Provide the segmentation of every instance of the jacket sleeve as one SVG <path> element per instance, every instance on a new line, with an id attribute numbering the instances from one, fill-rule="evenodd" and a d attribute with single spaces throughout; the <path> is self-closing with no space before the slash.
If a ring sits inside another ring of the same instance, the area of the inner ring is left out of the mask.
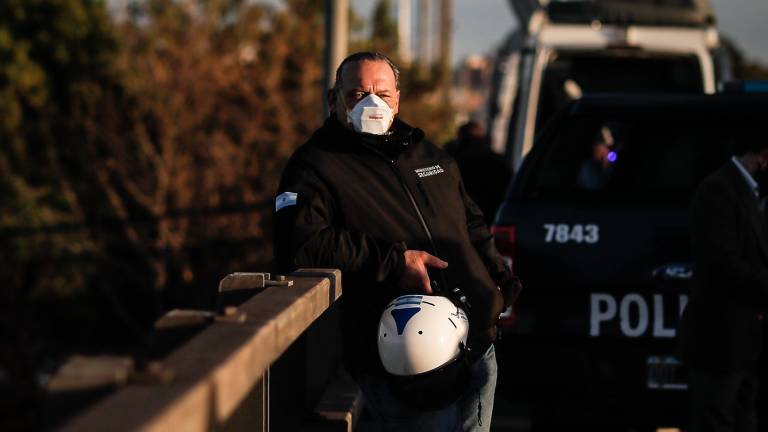
<path id="1" fill-rule="evenodd" d="M 326 184 L 309 165 L 292 158 L 285 170 L 277 193 L 273 217 L 273 240 L 276 267 L 279 272 L 289 272 L 299 268 L 338 268 L 344 273 L 362 279 L 394 286 L 403 273 L 405 244 L 376 238 L 366 233 L 345 228 Z"/>
<path id="2" fill-rule="evenodd" d="M 709 284 L 711 288 L 721 287 L 728 290 L 723 295 L 746 299 L 764 306 L 768 303 L 768 268 L 746 259 L 742 256 L 742 243 L 756 234 L 743 231 L 752 226 L 751 221 L 740 219 L 739 210 L 743 205 L 733 199 L 733 195 L 715 183 L 707 183 L 695 194 L 691 204 L 691 223 L 693 247 L 697 265 L 704 268 L 697 269 L 697 273 L 707 273 L 711 278 Z M 754 241 L 763 241 L 764 239 L 755 238 Z"/>
<path id="3" fill-rule="evenodd" d="M 460 181 L 460 191 L 464 205 L 468 229 L 471 241 L 484 263 L 491 277 L 501 290 L 505 308 L 513 305 L 523 287 L 520 280 L 512 271 L 496 248 L 493 237 L 486 224 L 481 210 L 466 192 L 463 181 Z"/>

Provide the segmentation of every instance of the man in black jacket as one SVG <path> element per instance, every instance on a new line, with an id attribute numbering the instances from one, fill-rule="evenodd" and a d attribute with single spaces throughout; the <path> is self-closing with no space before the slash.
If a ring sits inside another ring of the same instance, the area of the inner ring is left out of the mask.
<path id="1" fill-rule="evenodd" d="M 681 321 L 679 345 L 683 359 L 690 368 L 689 390 L 691 405 L 691 431 L 756 431 L 755 399 L 757 394 L 757 371 L 764 315 L 768 301 L 768 251 L 766 226 L 758 196 L 758 185 L 754 177 L 768 167 L 768 145 L 761 148 L 752 148 L 739 157 L 734 157 L 720 169 L 701 183 L 692 201 L 690 214 L 695 265 L 695 277 L 692 296 Z"/>
<path id="2" fill-rule="evenodd" d="M 493 343 L 496 336 L 496 322 L 504 307 L 512 305 L 521 285 L 499 255 L 479 209 L 466 195 L 456 163 L 439 149 L 423 141 L 424 133 L 395 118 L 399 107 L 398 70 L 388 58 L 378 53 L 364 52 L 351 55 L 338 67 L 335 86 L 327 95 L 331 116 L 291 158 L 285 168 L 277 196 L 274 217 L 274 248 L 278 271 L 289 271 L 301 267 L 329 267 L 343 270 L 342 327 L 345 365 L 363 389 L 369 414 L 381 426 L 403 430 L 489 430 L 496 376 Z M 471 305 L 469 345 L 472 362 L 473 383 L 458 402 L 439 412 L 423 412 L 400 402 L 388 392 L 376 344 L 378 320 L 387 303 L 401 294 L 447 292 L 460 287 Z"/>

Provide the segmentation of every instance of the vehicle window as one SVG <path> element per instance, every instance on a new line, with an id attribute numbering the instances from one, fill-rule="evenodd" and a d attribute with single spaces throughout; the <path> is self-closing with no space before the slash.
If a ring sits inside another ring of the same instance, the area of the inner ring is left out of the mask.
<path id="1" fill-rule="evenodd" d="M 698 59 L 692 55 L 685 56 L 655 55 L 628 50 L 616 50 L 609 54 L 600 54 L 577 52 L 559 52 L 550 63 L 545 71 L 542 83 L 536 129 L 541 129 L 556 111 L 568 102 L 588 93 L 618 92 L 629 93 L 703 93 L 702 73 Z"/>
<path id="2" fill-rule="evenodd" d="M 744 124 L 725 123 L 720 119 L 667 118 L 659 114 L 629 120 L 573 118 L 557 132 L 550 146 L 542 152 L 524 192 L 528 196 L 566 200 L 607 202 L 626 201 L 633 203 L 687 203 L 692 192 L 702 179 L 723 164 L 732 153 L 736 142 L 759 132 Z"/>

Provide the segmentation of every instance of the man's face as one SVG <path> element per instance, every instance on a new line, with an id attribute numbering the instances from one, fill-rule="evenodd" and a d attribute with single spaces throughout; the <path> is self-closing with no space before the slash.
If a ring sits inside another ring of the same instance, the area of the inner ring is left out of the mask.
<path id="1" fill-rule="evenodd" d="M 347 123 L 345 106 L 338 98 L 343 97 L 347 108 L 351 110 L 360 100 L 371 94 L 375 94 L 387 103 L 392 110 L 394 115 L 398 114 L 400 93 L 397 89 L 394 73 L 388 63 L 384 61 L 363 61 L 346 64 L 342 70 L 341 77 L 341 88 L 337 91 L 332 89 L 329 93 L 328 100 L 330 111 L 335 114 L 340 123 L 351 129 L 351 125 Z"/>

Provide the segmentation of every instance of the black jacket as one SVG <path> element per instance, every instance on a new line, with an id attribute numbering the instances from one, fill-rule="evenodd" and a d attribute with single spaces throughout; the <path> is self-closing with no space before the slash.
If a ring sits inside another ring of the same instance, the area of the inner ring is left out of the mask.
<path id="1" fill-rule="evenodd" d="M 692 297 L 682 317 L 679 335 L 679 347 L 684 361 L 693 367 L 725 371 L 743 370 L 755 366 L 760 352 L 763 318 L 768 302 L 768 249 L 765 223 L 759 209 L 758 200 L 749 188 L 739 170 L 732 162 L 728 163 L 702 183 L 694 195 L 690 211 L 695 272 Z"/>
<path id="2" fill-rule="evenodd" d="M 461 288 L 470 302 L 470 348 L 475 352 L 484 351 L 496 337 L 495 323 L 505 304 L 510 305 L 520 290 L 520 283 L 504 263 L 483 220 L 483 215 L 466 193 L 456 164 L 446 153 L 423 141 L 423 132 L 395 119 L 391 135 L 381 136 L 362 135 L 346 129 L 331 117 L 290 159 L 284 171 L 277 195 L 287 192 L 297 193 L 295 204 L 291 201 L 274 212 L 274 250 L 277 270 L 285 272 L 301 267 L 341 268 L 343 274 L 342 319 L 345 361 L 352 373 L 361 371 L 378 372 L 381 368 L 376 349 L 376 337 L 379 318 L 387 303 L 403 293 L 395 287 L 404 269 L 403 252 L 407 249 L 426 251 L 450 263 L 446 270 L 429 273 L 438 290 Z"/>

